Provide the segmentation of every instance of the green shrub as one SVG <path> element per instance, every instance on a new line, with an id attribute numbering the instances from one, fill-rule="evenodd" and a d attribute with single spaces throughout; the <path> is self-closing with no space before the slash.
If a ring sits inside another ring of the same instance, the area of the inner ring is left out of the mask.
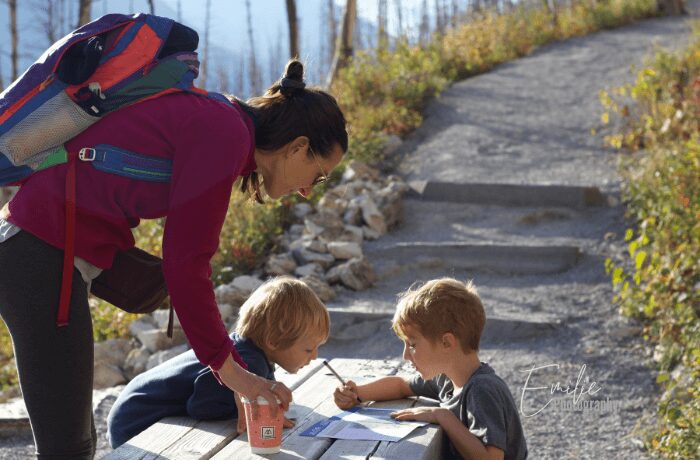
<path id="1" fill-rule="evenodd" d="M 645 322 L 645 337 L 655 348 L 654 357 L 660 367 L 657 381 L 665 391 L 660 401 L 658 428 L 647 444 L 670 458 L 693 458 L 700 450 L 700 128 L 700 34 L 696 33 L 694 42 L 684 52 L 676 54 L 659 50 L 653 63 L 638 72 L 636 83 L 616 89 L 612 94 L 603 91 L 600 97 L 606 108 L 620 115 L 626 123 L 623 129 L 607 138 L 609 145 L 638 152 L 630 155 L 621 162 L 621 170 L 624 180 L 623 196 L 627 203 L 627 215 L 636 226 L 626 233 L 630 265 L 617 266 L 608 260 L 607 267 L 617 291 L 616 300 L 623 314 L 639 318 Z M 628 96 L 637 104 L 630 109 Z M 602 118 L 607 121 L 609 111 Z"/>

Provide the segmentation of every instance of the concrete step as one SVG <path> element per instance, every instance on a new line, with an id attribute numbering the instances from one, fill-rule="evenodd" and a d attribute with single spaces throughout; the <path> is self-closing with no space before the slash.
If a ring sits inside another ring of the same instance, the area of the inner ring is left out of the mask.
<path id="1" fill-rule="evenodd" d="M 391 345 L 391 355 L 395 355 L 400 346 L 400 340 L 395 335 L 391 328 L 392 313 L 370 313 L 337 308 L 329 308 L 331 319 L 331 332 L 327 352 L 345 343 L 369 340 L 380 340 L 376 337 L 384 336 L 381 340 Z M 493 314 L 487 316 L 487 320 L 482 337 L 482 342 L 494 343 L 524 341 L 531 339 L 549 337 L 563 329 L 563 323 L 555 318 L 502 316 Z M 358 353 L 357 349 L 353 348 L 352 353 Z M 399 342 L 393 345 L 393 341 Z"/>
<path id="2" fill-rule="evenodd" d="M 528 185 L 485 183 L 461 183 L 430 181 L 411 181 L 410 185 L 412 190 L 412 196 L 428 201 L 438 201 L 485 204 L 505 206 L 558 206 L 580 208 L 591 206 L 607 206 L 608 198 L 596 187 L 571 186 L 559 185 Z"/>
<path id="3" fill-rule="evenodd" d="M 530 246 L 486 244 L 474 244 L 459 242 L 398 242 L 373 247 L 369 255 L 371 262 L 384 272 L 388 263 L 402 270 L 412 270 L 418 268 L 427 268 L 462 269 L 478 271 L 487 271 L 505 274 L 545 274 L 558 273 L 569 269 L 575 265 L 581 255 L 580 248 L 573 246 Z"/>

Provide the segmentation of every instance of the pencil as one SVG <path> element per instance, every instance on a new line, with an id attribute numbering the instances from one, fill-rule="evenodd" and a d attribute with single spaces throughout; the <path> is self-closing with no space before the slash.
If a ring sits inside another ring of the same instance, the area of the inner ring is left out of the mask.
<path id="1" fill-rule="evenodd" d="M 324 360 L 323 363 L 332 373 L 341 383 L 345 387 L 346 383 L 342 378 L 330 365 L 327 360 Z M 358 397 L 360 396 L 356 396 L 358 402 L 362 403 L 362 400 Z"/>

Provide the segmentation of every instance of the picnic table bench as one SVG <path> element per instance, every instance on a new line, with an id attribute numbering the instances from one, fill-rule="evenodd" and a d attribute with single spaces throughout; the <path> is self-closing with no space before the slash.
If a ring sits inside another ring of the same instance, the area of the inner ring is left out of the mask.
<path id="1" fill-rule="evenodd" d="M 420 459 L 439 459 L 443 432 L 437 425 L 427 425 L 416 429 L 398 442 L 343 440 L 299 436 L 302 432 L 317 422 L 336 414 L 339 410 L 333 401 L 332 394 L 339 382 L 323 365 L 321 359 L 316 359 L 294 376 L 279 369 L 275 376 L 292 390 L 294 399 L 288 415 L 297 419 L 294 428 L 283 430 L 281 452 L 277 454 L 262 456 L 250 452 L 246 432 L 238 436 L 235 420 L 213 421 L 198 421 L 188 417 L 169 417 L 163 419 L 115 450 L 104 458 L 108 460 L 145 460 L 160 459 L 191 460 L 258 459 L 263 458 L 286 459 L 338 459 L 393 458 L 405 460 Z M 392 360 L 334 359 L 329 362 L 340 375 L 358 382 L 368 379 L 397 373 L 401 362 Z M 401 400 L 370 403 L 371 407 L 402 408 L 418 405 L 432 405 L 436 403 L 423 399 L 410 398 Z"/>

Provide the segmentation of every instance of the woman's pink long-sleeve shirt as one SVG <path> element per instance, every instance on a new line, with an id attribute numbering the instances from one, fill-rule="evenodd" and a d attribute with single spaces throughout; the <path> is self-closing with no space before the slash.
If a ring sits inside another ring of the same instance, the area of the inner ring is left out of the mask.
<path id="1" fill-rule="evenodd" d="M 131 228 L 136 227 L 141 219 L 166 218 L 163 240 L 163 269 L 172 304 L 195 354 L 202 363 L 218 370 L 229 354 L 242 364 L 222 321 L 214 297 L 210 260 L 218 248 L 220 234 L 235 179 L 254 170 L 254 129 L 251 120 L 239 107 L 197 95 L 178 93 L 139 103 L 110 114 L 68 142 L 66 147 L 70 152 L 100 144 L 109 144 L 135 153 L 171 159 L 173 168 L 171 183 L 158 183 L 135 180 L 99 171 L 86 162 L 77 162 L 77 200 L 75 254 L 100 268 L 110 268 L 116 251 L 130 249 L 134 244 Z M 64 215 L 66 164 L 37 172 L 23 185 L 9 205 L 9 221 L 57 248 L 64 249 L 65 221 Z"/>

